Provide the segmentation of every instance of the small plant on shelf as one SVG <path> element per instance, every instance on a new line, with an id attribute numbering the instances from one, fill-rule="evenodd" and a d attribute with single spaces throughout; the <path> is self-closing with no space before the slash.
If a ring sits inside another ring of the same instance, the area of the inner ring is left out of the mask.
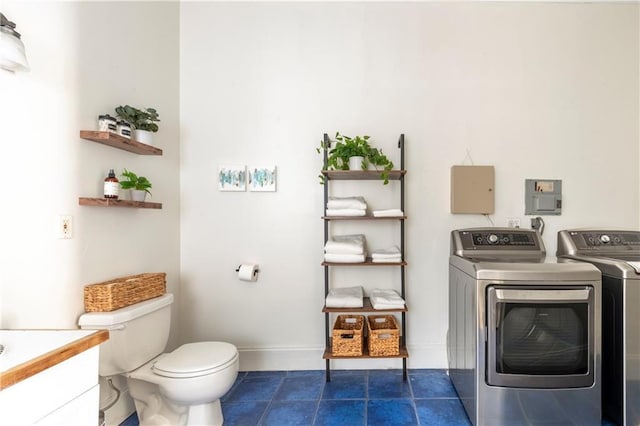
<path id="1" fill-rule="evenodd" d="M 380 149 L 372 147 L 369 143 L 370 136 L 357 136 L 353 138 L 336 132 L 335 140 L 328 143 L 321 141 L 317 152 L 322 153 L 325 149 L 329 150 L 327 157 L 327 162 L 324 166 L 326 170 L 349 170 L 349 158 L 356 156 L 363 157 L 361 168 L 366 171 L 371 163 L 378 170 L 382 169 L 381 176 L 385 185 L 389 183 L 389 171 L 393 169 L 393 164 Z M 325 184 L 325 176 L 320 174 L 321 184 Z"/>
<path id="2" fill-rule="evenodd" d="M 133 192 L 131 197 L 134 198 L 134 201 L 144 201 L 144 197 L 147 193 L 151 195 L 151 193 L 149 190 L 152 186 L 151 182 L 147 178 L 143 176 L 139 176 L 133 172 L 124 169 L 122 175 L 125 179 L 120 180 L 120 185 L 123 189 L 127 190 L 138 191 L 142 193 L 141 200 L 138 199 L 137 200 Z"/>
<path id="3" fill-rule="evenodd" d="M 159 128 L 156 122 L 159 122 L 159 115 L 155 108 L 147 108 L 143 110 L 128 105 L 115 107 L 115 111 L 117 116 L 129 123 L 134 129 L 152 132 L 157 132 Z"/>

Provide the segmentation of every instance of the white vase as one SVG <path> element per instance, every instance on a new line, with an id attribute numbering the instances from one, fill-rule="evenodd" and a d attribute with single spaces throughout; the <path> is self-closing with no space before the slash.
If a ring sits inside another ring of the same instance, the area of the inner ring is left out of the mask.
<path id="1" fill-rule="evenodd" d="M 134 201 L 144 202 L 146 197 L 146 193 L 148 193 L 144 190 L 138 190 L 132 189 L 131 192 L 131 200 Z"/>
<path id="2" fill-rule="evenodd" d="M 153 145 L 153 133 L 149 131 L 136 129 L 134 131 L 134 139 L 139 142 L 149 145 Z"/>
<path id="3" fill-rule="evenodd" d="M 353 156 L 349 158 L 349 170 L 362 170 L 362 165 L 364 161 L 364 157 L 360 156 Z"/>

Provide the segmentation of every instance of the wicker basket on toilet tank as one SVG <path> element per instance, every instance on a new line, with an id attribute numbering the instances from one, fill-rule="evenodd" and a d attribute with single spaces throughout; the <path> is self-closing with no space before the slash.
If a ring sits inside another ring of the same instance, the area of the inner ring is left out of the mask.
<path id="1" fill-rule="evenodd" d="M 108 281 L 88 285 L 84 287 L 84 302 L 85 312 L 109 312 L 149 299 L 160 296 L 166 293 L 166 273 L 163 272 L 159 273 L 146 273 L 135 275 L 126 276 Z"/>

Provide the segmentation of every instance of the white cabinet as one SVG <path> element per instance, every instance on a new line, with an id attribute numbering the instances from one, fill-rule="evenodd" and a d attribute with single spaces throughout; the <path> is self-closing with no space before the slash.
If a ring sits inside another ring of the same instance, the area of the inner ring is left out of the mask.
<path id="1" fill-rule="evenodd" d="M 86 342 L 80 350 L 69 343 L 32 359 L 0 375 L 0 382 L 4 379 L 7 386 L 10 380 L 16 382 L 0 390 L 0 425 L 81 425 L 97 425 L 99 413 L 99 389 L 98 384 L 99 348 L 97 344 L 88 348 Z M 43 363 L 52 365 L 32 375 Z M 34 333 L 48 333 L 44 331 L 34 331 Z M 78 331 L 86 336 L 86 331 Z M 17 374 L 19 380 L 14 380 Z"/>
<path id="2" fill-rule="evenodd" d="M 82 425 L 92 425 L 97 424 L 98 420 L 97 415 L 99 409 L 98 405 L 99 401 L 99 386 L 96 385 L 87 391 L 35 423 L 39 426 Z"/>

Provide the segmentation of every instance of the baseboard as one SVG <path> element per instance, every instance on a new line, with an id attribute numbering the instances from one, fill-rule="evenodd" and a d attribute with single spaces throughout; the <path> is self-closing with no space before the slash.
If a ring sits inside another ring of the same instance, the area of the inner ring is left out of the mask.
<path id="1" fill-rule="evenodd" d="M 324 348 L 312 347 L 238 347 L 240 358 L 240 371 L 313 370 L 325 370 L 325 361 L 322 357 Z M 438 345 L 409 345 L 408 349 L 409 355 L 407 362 L 407 367 L 417 369 L 440 368 L 447 368 L 446 347 L 443 343 Z M 331 368 L 340 369 L 385 369 L 402 368 L 402 360 L 395 358 L 384 358 L 374 359 L 368 358 L 366 359 L 339 359 L 331 361 Z"/>
<path id="2" fill-rule="evenodd" d="M 287 347 L 238 347 L 240 362 L 239 367 L 240 371 L 265 371 L 288 370 L 317 370 L 324 369 L 324 361 L 322 358 L 323 348 Z"/>

